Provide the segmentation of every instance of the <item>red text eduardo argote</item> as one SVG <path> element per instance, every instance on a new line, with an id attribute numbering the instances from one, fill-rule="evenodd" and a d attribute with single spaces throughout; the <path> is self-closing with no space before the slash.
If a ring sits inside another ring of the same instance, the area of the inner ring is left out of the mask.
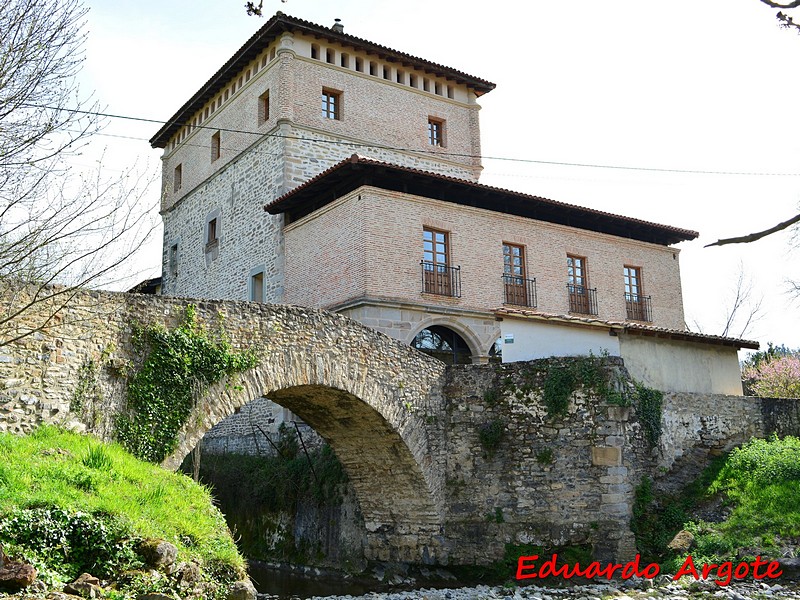
<path id="1" fill-rule="evenodd" d="M 575 577 L 590 579 L 604 577 L 610 580 L 616 575 L 625 580 L 634 577 L 652 579 L 660 573 L 660 566 L 655 563 L 640 565 L 640 555 L 636 555 L 634 559 L 624 564 L 617 564 L 593 562 L 582 568 L 579 563 L 571 565 L 562 564 L 558 566 L 558 556 L 554 553 L 550 558 L 539 562 L 539 555 L 519 556 L 517 564 L 516 580 L 520 580 L 553 577 L 568 579 Z M 684 576 L 692 576 L 695 580 L 713 578 L 718 586 L 727 586 L 733 579 L 740 580 L 750 577 L 756 580 L 774 579 L 783 574 L 778 562 L 761 559 L 760 555 L 755 560 L 748 562 L 741 562 L 735 565 L 731 562 L 695 564 L 690 554 L 684 561 L 681 567 L 671 579 L 676 580 Z"/>

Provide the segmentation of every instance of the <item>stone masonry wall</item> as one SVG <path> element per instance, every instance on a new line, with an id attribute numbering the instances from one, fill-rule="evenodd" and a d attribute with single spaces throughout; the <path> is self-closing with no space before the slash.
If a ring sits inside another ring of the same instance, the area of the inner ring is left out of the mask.
<path id="1" fill-rule="evenodd" d="M 541 399 L 541 377 L 534 374 L 551 363 L 547 359 L 528 363 L 449 367 L 447 382 L 447 506 L 446 529 L 456 545 L 450 555 L 457 562 L 487 562 L 503 556 L 506 545 L 534 544 L 549 548 L 577 544 L 591 544 L 598 560 L 626 559 L 635 553 L 634 539 L 629 527 L 634 488 L 649 461 L 649 450 L 633 407 L 620 407 L 580 390 L 571 397 L 565 417 L 550 418 Z M 481 443 L 480 431 L 495 422 L 502 423 L 502 434 L 495 450 Z M 610 368 L 619 372 L 619 362 L 611 359 Z"/>
<path id="2" fill-rule="evenodd" d="M 800 435 L 800 401 L 681 393 L 665 394 L 661 419 L 662 432 L 657 448 L 649 449 L 635 404 L 628 407 L 616 406 L 581 389 L 570 398 L 567 414 L 561 418 L 549 418 L 533 375 L 558 358 L 520 363 L 449 367 L 446 384 L 447 512 L 445 527 L 449 541 L 451 562 L 490 562 L 503 556 L 506 545 L 534 544 L 549 548 L 572 544 L 592 544 L 596 558 L 603 561 L 628 559 L 635 553 L 634 538 L 629 528 L 635 488 L 645 476 L 653 478 L 661 491 L 675 491 L 698 475 L 710 459 L 752 438 L 772 435 Z M 496 420 L 504 425 L 498 447 L 491 452 L 481 445 L 480 431 Z M 610 358 L 608 367 L 625 381 L 627 374 L 619 358 Z"/>
<path id="3" fill-rule="evenodd" d="M 451 564 L 492 562 L 502 558 L 506 544 L 592 544 L 598 560 L 618 560 L 635 552 L 629 526 L 634 489 L 644 475 L 663 474 L 657 482 L 664 490 L 710 457 L 756 436 L 800 434 L 799 401 L 684 394 L 665 394 L 659 445 L 651 450 L 646 442 L 637 406 L 618 406 L 581 388 L 571 396 L 564 417 L 549 417 L 541 398 L 541 378 L 551 361 L 450 367 L 339 315 L 301 308 L 236 302 L 198 302 L 198 317 L 208 328 L 222 328 L 235 349 L 253 348 L 259 351 L 259 365 L 238 377 L 235 386 L 219 384 L 202 396 L 169 464 L 175 466 L 214 425 L 266 395 L 302 418 L 329 442 L 349 474 L 365 524 L 365 556 L 370 559 Z M 172 328 L 183 318 L 187 301 L 160 297 L 84 291 L 69 307 L 59 311 L 46 327 L 10 344 L 2 342 L 41 324 L 42 316 L 53 316 L 46 305 L 19 318 L 0 337 L 0 432 L 27 433 L 40 423 L 57 423 L 112 438 L 114 416 L 125 401 L 125 378 L 134 357 L 130 343 L 131 322 L 159 323 Z M 621 359 L 609 358 L 606 363 L 622 390 L 629 386 Z M 481 440 L 481 431 L 499 423 L 495 447 Z M 14 301 L 24 302 L 29 289 L 20 287 Z"/>

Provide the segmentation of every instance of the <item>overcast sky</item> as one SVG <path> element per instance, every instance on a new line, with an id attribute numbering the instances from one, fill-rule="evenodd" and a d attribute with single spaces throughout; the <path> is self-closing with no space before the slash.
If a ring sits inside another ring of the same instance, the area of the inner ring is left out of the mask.
<path id="1" fill-rule="evenodd" d="M 82 88 L 92 91 L 109 113 L 165 121 L 277 10 L 324 26 L 341 17 L 345 32 L 494 81 L 498 87 L 480 99 L 484 171 L 480 182 L 701 232 L 699 240 L 679 245 L 687 323 L 691 329 L 719 335 L 742 265 L 757 298 L 763 296 L 763 316 L 744 337 L 800 348 L 800 303 L 788 295 L 786 279 L 800 279 L 800 250 L 793 251 L 788 231 L 752 244 L 703 249 L 717 238 L 760 231 L 800 211 L 800 142 L 790 122 L 796 114 L 788 107 L 800 97 L 796 66 L 800 51 L 800 35 L 777 27 L 775 11 L 756 0 L 607 0 L 470 2 L 465 0 L 343 1 L 265 0 L 264 19 L 246 16 L 242 0 L 85 0 L 89 8 L 89 39 Z M 135 161 L 157 171 L 160 153 L 146 143 L 160 125 L 111 118 L 103 136 L 96 139 L 96 147 L 105 146 L 107 168 L 121 169 Z M 160 274 L 160 237 L 148 255 L 153 275 Z M 156 185 L 150 193 L 154 205 L 159 197 Z M 82 159 L 91 165 L 91 152 Z"/>

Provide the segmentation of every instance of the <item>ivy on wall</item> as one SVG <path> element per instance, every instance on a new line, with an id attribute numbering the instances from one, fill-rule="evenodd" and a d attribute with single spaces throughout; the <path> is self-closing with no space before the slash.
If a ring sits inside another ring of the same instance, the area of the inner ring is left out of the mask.
<path id="1" fill-rule="evenodd" d="M 488 406 L 494 406 L 503 395 L 516 397 L 519 401 L 533 393 L 539 393 L 549 419 L 565 418 L 568 414 L 570 397 L 581 388 L 599 400 L 613 405 L 624 406 L 634 405 L 648 443 L 652 449 L 658 444 L 662 429 L 661 424 L 663 393 L 630 380 L 625 373 L 608 365 L 608 356 L 590 356 L 543 359 L 534 361 L 519 372 L 521 381 L 508 374 L 497 382 L 497 387 L 489 388 L 484 394 L 484 399 Z"/>
<path id="2" fill-rule="evenodd" d="M 636 400 L 638 415 L 646 436 L 650 448 L 655 448 L 658 444 L 662 430 L 661 422 L 663 402 L 663 394 L 661 391 L 649 388 L 637 383 L 635 387 L 637 394 Z"/>
<path id="3" fill-rule="evenodd" d="M 128 384 L 126 410 L 117 415 L 115 423 L 116 435 L 119 441 L 138 458 L 158 463 L 164 460 L 177 446 L 177 434 L 187 422 L 197 396 L 210 386 L 226 377 L 253 367 L 258 363 L 254 352 L 234 352 L 228 341 L 221 336 L 214 340 L 197 322 L 195 306 L 190 304 L 180 325 L 171 331 L 160 325 L 133 326 L 133 347 L 144 359 L 141 367 L 131 378 Z"/>

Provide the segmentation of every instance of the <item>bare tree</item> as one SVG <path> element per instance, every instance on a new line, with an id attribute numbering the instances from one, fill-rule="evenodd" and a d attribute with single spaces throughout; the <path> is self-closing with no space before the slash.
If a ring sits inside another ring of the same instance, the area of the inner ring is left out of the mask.
<path id="1" fill-rule="evenodd" d="M 60 308 L 74 297 L 76 288 L 106 283 L 113 272 L 142 245 L 155 226 L 149 214 L 139 206 L 143 194 L 142 179 L 131 171 L 109 180 L 101 165 L 90 175 L 76 172 L 69 162 L 100 128 L 97 102 L 81 94 L 76 79 L 84 59 L 86 9 L 79 0 L 55 0 L 44 4 L 39 0 L 0 0 L 0 296 L 4 301 L 0 316 L 0 345 L 7 344 L 50 324 Z M 24 314 L 38 314 L 38 322 L 18 326 Z M 49 308 L 46 315 L 29 309 L 44 302 Z"/>
<path id="2" fill-rule="evenodd" d="M 770 0 L 759 0 L 763 3 L 773 8 L 786 9 L 791 10 L 800 7 L 800 0 L 795 0 L 788 2 L 777 2 Z M 800 23 L 795 23 L 792 17 L 780 10 L 776 15 L 781 27 L 789 28 L 793 28 L 800 31 Z"/>
<path id="3" fill-rule="evenodd" d="M 764 296 L 756 296 L 753 281 L 747 275 L 742 264 L 740 262 L 736 283 L 728 297 L 722 304 L 724 321 L 720 326 L 718 336 L 742 338 L 747 335 L 752 327 L 763 315 L 762 305 Z M 693 324 L 695 329 L 702 333 L 705 329 L 694 319 Z"/>

